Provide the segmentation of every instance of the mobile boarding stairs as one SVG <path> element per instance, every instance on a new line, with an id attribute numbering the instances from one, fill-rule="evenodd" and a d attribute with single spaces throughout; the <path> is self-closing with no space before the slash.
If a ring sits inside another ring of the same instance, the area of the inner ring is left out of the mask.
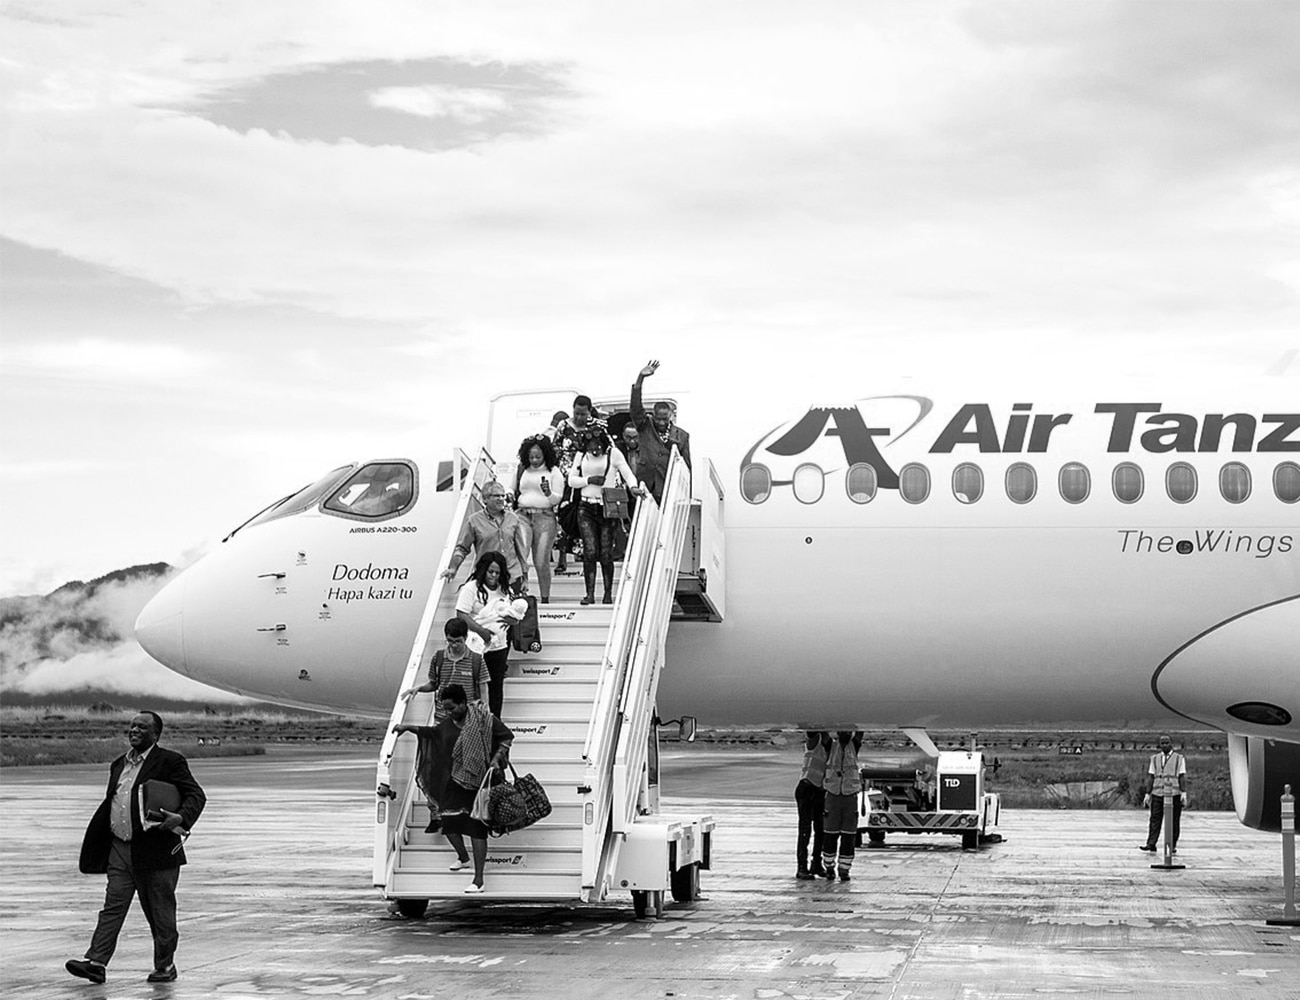
<path id="1" fill-rule="evenodd" d="M 709 869 L 713 819 L 708 815 L 672 816 L 659 812 L 655 702 L 670 617 L 704 617 L 682 607 L 698 607 L 699 587 L 679 580 L 679 565 L 688 535 L 697 547 L 701 519 L 720 536 L 721 492 L 711 466 L 696 471 L 696 489 L 705 493 L 704 501 L 692 498 L 691 474 L 674 450 L 661 505 L 647 495 L 637 501 L 624 561 L 617 569 L 614 605 L 580 606 L 581 576 L 554 576 L 550 603 L 539 606 L 543 650 L 535 654 L 512 653 L 502 716 L 515 735 L 510 760 L 520 774 L 532 772 L 544 786 L 552 805 L 552 814 L 531 827 L 489 841 L 484 891 L 474 899 L 598 902 L 629 891 L 637 916 L 662 913 L 666 890 L 679 902 L 696 897 L 700 869 Z M 416 738 L 391 734 L 393 724 L 432 725 L 435 694 L 419 694 L 408 702 L 397 699 L 379 757 L 374 848 L 374 882 L 405 916 L 422 916 L 430 899 L 463 899 L 471 871 L 448 871 L 456 856 L 441 834 L 426 833 L 429 808 L 415 780 Z M 442 640 L 441 624 L 454 615 L 456 584 L 441 581 L 464 521 L 481 506 L 480 488 L 492 478 L 510 482 L 485 450 L 474 460 L 460 452 L 460 496 L 399 691 L 421 683 L 432 652 Z"/>

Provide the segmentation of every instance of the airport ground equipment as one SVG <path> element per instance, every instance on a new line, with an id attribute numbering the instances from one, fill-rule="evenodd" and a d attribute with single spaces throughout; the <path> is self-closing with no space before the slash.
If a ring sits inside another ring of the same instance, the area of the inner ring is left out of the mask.
<path id="1" fill-rule="evenodd" d="M 859 754 L 862 781 L 858 833 L 874 847 L 883 844 L 888 833 L 960 835 L 962 848 L 972 849 L 1002 840 L 996 832 L 1000 813 L 1000 796 L 985 789 L 985 763 L 983 753 L 972 745 L 968 750 L 939 751 L 929 744 L 930 753 L 923 749 L 890 754 L 882 753 Z"/>
<path id="2" fill-rule="evenodd" d="M 1297 914 L 1296 900 L 1295 813 L 1295 801 L 1290 784 L 1285 784 L 1280 803 L 1280 815 L 1282 842 L 1284 895 L 1284 911 L 1282 917 L 1267 919 L 1266 924 L 1278 926 L 1300 926 L 1300 918 Z"/>
<path id="3" fill-rule="evenodd" d="M 543 647 L 535 654 L 512 653 L 502 716 L 516 736 L 510 756 L 516 768 L 534 773 L 544 786 L 553 806 L 551 814 L 533 826 L 489 841 L 484 892 L 475 899 L 600 902 L 627 891 L 638 915 L 662 913 L 666 892 L 679 901 L 696 896 L 700 869 L 709 868 L 714 823 L 710 815 L 664 816 L 659 812 L 658 735 L 654 707 L 685 540 L 700 511 L 688 469 L 674 451 L 661 505 L 644 496 L 637 505 L 612 605 L 580 606 L 581 575 L 555 576 L 550 603 L 538 608 Z M 374 850 L 374 884 L 407 915 L 422 915 L 430 899 L 462 899 L 472 871 L 448 871 L 456 856 L 440 834 L 425 832 L 430 812 L 415 780 L 416 739 L 387 734 L 378 765 Z M 463 522 L 479 506 L 478 491 L 492 478 L 508 481 L 486 450 L 474 460 L 462 453 L 461 497 L 437 568 L 445 570 Z M 454 613 L 455 586 L 433 586 L 399 690 L 419 684 L 428 659 L 429 634 Z M 432 724 L 432 693 L 395 703 L 390 723 Z M 696 468 L 695 484 L 707 490 L 717 479 Z"/>

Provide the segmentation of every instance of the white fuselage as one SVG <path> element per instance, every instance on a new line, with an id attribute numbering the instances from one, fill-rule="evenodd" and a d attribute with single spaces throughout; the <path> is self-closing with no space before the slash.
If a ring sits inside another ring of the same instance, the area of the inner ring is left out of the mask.
<path id="1" fill-rule="evenodd" d="M 827 409 L 798 400 L 754 413 L 740 399 L 677 397 L 700 477 L 710 458 L 724 491 L 725 557 L 708 584 L 726 589 L 723 621 L 673 623 L 659 696 L 660 716 L 691 713 L 708 723 L 818 726 L 969 725 L 1157 720 L 1179 715 L 1241 733 L 1300 741 L 1300 504 L 1289 499 L 1289 465 L 1300 461 L 1300 407 L 1275 383 L 1196 405 L 1171 394 L 1073 396 L 1045 404 L 1026 396 L 989 399 L 975 392 L 864 397 Z M 444 546 L 457 492 L 435 488 L 440 455 L 409 458 L 420 474 L 417 496 L 405 513 L 374 523 L 324 512 L 320 505 L 244 528 L 168 586 L 140 618 L 140 640 L 160 661 L 207 683 L 275 702 L 387 717 Z M 544 426 L 562 393 L 496 403 L 488 445 L 497 458 L 514 450 L 521 430 Z M 1228 712 L 1241 702 L 1281 709 L 1274 719 Z M 1134 471 L 1140 470 L 1141 492 L 1131 503 L 1116 498 L 1115 477 L 1136 492 Z M 1031 466 L 1037 492 L 1023 503 L 1007 496 L 1029 480 Z M 1185 483 L 1191 469 L 1198 483 L 1185 503 L 1169 497 Z"/>

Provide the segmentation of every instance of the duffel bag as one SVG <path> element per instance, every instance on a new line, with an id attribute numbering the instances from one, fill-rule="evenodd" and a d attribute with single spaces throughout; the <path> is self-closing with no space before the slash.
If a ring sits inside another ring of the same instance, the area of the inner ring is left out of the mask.
<path id="1" fill-rule="evenodd" d="M 542 785 L 531 773 L 519 778 L 513 766 L 509 765 L 511 777 L 491 789 L 489 809 L 490 818 L 487 824 L 493 836 L 501 836 L 528 827 L 551 813 L 552 807 Z"/>

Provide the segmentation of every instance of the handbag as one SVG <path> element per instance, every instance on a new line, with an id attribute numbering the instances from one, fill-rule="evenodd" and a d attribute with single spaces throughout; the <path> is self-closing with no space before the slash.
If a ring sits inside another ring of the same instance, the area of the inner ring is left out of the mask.
<path id="1" fill-rule="evenodd" d="M 492 773 L 492 768 L 488 768 L 477 791 L 470 814 L 471 818 L 487 825 L 490 819 L 490 810 L 491 794 L 490 781 Z"/>
<path id="2" fill-rule="evenodd" d="M 540 652 L 542 648 L 539 625 L 537 597 L 530 595 L 525 595 L 523 599 L 527 602 L 528 607 L 523 617 L 510 627 L 510 641 L 513 649 L 519 652 Z"/>
<path id="3" fill-rule="evenodd" d="M 556 509 L 557 522 L 564 535 L 570 538 L 577 538 L 579 534 L 578 515 L 578 502 L 572 487 L 566 487 L 561 502 Z"/>
<path id="4" fill-rule="evenodd" d="M 604 518 L 622 521 L 629 520 L 629 496 L 627 488 L 622 486 L 602 488 L 602 499 L 604 507 Z"/>
<path id="5" fill-rule="evenodd" d="M 509 764 L 510 778 L 490 790 L 489 820 L 487 824 L 493 836 L 501 836 L 527 827 L 537 822 L 551 813 L 552 807 L 542 785 L 531 773 L 519 778 L 512 764 Z"/>

